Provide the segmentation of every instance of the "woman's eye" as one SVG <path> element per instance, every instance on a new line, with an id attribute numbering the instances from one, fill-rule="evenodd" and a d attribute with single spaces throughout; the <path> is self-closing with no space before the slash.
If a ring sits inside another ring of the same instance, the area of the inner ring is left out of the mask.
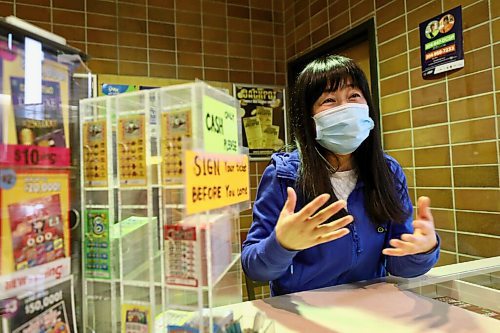
<path id="1" fill-rule="evenodd" d="M 333 103 L 335 103 L 335 99 L 331 98 L 326 98 L 323 102 L 322 104 Z"/>
<path id="2" fill-rule="evenodd" d="M 356 98 L 360 98 L 362 96 L 358 93 L 355 93 L 351 94 L 350 98 L 352 99 Z"/>

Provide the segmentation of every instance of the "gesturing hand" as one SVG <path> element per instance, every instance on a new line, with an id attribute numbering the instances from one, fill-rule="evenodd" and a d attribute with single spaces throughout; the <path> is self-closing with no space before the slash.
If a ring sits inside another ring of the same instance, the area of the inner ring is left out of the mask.
<path id="1" fill-rule="evenodd" d="M 428 252 L 434 248 L 437 244 L 437 240 L 434 225 L 433 218 L 430 209 L 430 199 L 427 197 L 420 197 L 418 200 L 418 214 L 417 219 L 413 221 L 414 230 L 413 234 L 401 234 L 401 240 L 395 239 L 390 239 L 390 245 L 395 248 L 387 248 L 382 251 L 382 254 L 394 256 L 402 256 Z"/>
<path id="2" fill-rule="evenodd" d="M 330 194 L 323 194 L 317 197 L 304 207 L 297 213 L 294 212 L 297 200 L 295 191 L 289 187 L 287 189 L 287 199 L 281 212 L 276 227 L 276 237 L 281 246 L 289 250 L 300 250 L 309 248 L 316 245 L 334 240 L 344 236 L 349 233 L 348 229 L 343 227 L 353 221 L 353 217 L 349 215 L 329 223 L 325 224 L 321 224 L 344 207 L 347 203 L 342 200 L 333 203 L 315 214 L 318 209 L 328 201 Z"/>

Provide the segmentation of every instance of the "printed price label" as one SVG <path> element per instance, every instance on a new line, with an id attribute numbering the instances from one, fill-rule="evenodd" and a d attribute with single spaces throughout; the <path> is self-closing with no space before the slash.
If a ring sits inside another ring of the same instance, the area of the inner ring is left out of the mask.
<path id="1" fill-rule="evenodd" d="M 45 147 L 30 145 L 6 145 L 2 144 L 0 147 L 0 164 L 23 166 L 43 166 L 64 167 L 70 165 L 70 151 L 68 148 L 60 147 Z"/>

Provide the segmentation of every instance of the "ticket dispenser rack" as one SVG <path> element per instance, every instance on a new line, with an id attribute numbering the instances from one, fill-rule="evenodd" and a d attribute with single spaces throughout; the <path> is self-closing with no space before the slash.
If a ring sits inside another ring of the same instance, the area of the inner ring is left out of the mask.
<path id="1" fill-rule="evenodd" d="M 218 320 L 212 309 L 216 306 L 242 301 L 239 226 L 239 211 L 249 208 L 249 184 L 248 159 L 241 146 L 241 127 L 234 98 L 199 81 L 194 83 L 84 100 L 80 102 L 81 113 L 83 229 L 84 277 L 83 291 L 87 296 L 84 305 L 84 323 L 86 332 L 127 332 L 135 330 L 143 332 L 164 332 L 175 329 L 175 325 L 188 325 L 200 332 L 212 332 Z"/>
<path id="2" fill-rule="evenodd" d="M 73 145 L 74 134 L 70 131 L 79 111 L 69 106 L 74 87 L 71 74 L 76 67 L 70 59 L 84 59 L 85 55 L 66 45 L 64 39 L 30 25 L 14 17 L 0 18 L 0 249 L 0 333 L 77 331 L 77 319 L 74 298 L 74 279 L 71 268 L 70 212 L 74 207 L 70 196 L 73 177 L 77 168 L 71 163 L 71 154 L 79 145 Z"/>

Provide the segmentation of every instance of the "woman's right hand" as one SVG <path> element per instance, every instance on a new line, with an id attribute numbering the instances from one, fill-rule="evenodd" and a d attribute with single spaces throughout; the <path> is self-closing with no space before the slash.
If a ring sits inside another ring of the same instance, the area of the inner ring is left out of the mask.
<path id="1" fill-rule="evenodd" d="M 316 211 L 326 203 L 331 195 L 325 194 L 320 195 L 313 200 L 296 213 L 294 212 L 297 199 L 295 191 L 291 187 L 287 187 L 287 199 L 281 212 L 275 229 L 276 237 L 280 245 L 286 249 L 291 250 L 303 250 L 314 246 L 320 244 L 334 240 L 347 235 L 350 230 L 344 227 L 353 221 L 353 217 L 349 215 L 334 221 L 326 224 L 321 224 L 346 206 L 345 200 L 339 200 L 316 213 Z"/>

